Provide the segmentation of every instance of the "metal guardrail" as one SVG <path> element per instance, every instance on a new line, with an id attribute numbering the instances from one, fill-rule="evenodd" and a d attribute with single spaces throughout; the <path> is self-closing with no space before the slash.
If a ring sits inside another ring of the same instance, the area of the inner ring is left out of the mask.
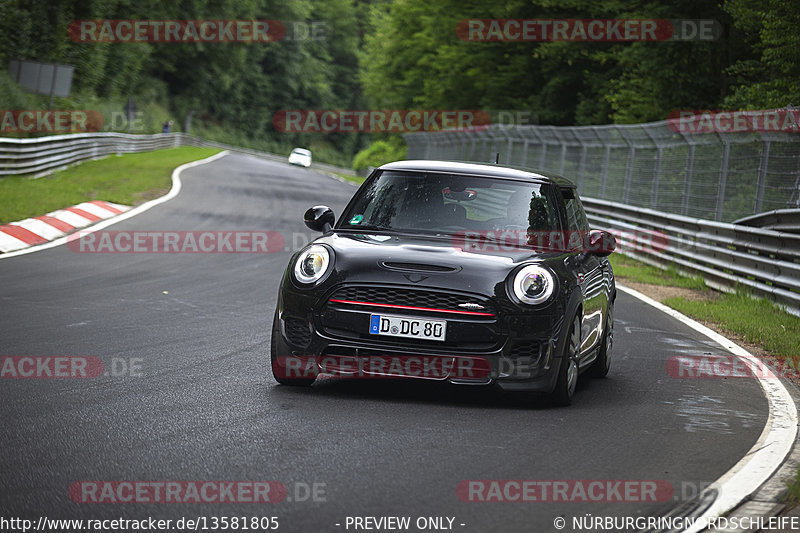
<path id="1" fill-rule="evenodd" d="M 117 133 L 87 133 L 22 139 L 10 138 L 0 138 L 0 175 L 14 175 L 39 174 L 82 161 L 119 153 L 140 152 L 185 145 L 188 141 L 181 135 L 132 135 Z"/>
<path id="2" fill-rule="evenodd" d="M 769 211 L 737 220 L 733 223 L 756 227 L 765 228 L 777 231 L 796 233 L 800 233 L 800 209 L 783 209 L 777 210 Z"/>
<path id="3" fill-rule="evenodd" d="M 210 141 L 184 133 L 141 135 L 118 133 L 82 133 L 33 138 L 0 138 L 0 177 L 11 175 L 41 175 L 83 161 L 117 154 L 141 152 L 184 146 L 211 147 L 229 150 L 275 161 L 286 162 L 287 157 L 276 154 L 243 148 Z M 313 163 L 312 167 L 321 170 L 351 175 L 355 175 L 352 170 L 321 163 Z"/>
<path id="4" fill-rule="evenodd" d="M 619 248 L 624 254 L 661 268 L 676 266 L 684 273 L 702 276 L 711 287 L 728 291 L 737 288 L 743 288 L 755 295 L 769 298 L 794 315 L 800 316 L 800 234 L 776 231 L 739 224 L 723 223 L 671 214 L 597 199 L 583 198 L 591 226 L 610 230 L 616 234 Z"/>

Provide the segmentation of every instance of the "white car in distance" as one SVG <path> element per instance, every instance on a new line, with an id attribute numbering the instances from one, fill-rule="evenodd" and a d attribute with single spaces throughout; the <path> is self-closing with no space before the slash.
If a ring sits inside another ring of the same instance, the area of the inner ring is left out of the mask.
<path id="1" fill-rule="evenodd" d="M 310 151 L 306 149 L 300 148 L 293 149 L 288 158 L 288 163 L 305 167 L 310 167 L 312 160 L 312 156 Z"/>

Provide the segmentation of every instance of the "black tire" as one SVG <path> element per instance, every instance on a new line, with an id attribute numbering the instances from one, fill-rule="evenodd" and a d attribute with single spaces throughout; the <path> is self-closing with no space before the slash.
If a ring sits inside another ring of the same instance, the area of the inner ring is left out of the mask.
<path id="1" fill-rule="evenodd" d="M 557 378 L 556 386 L 550 397 L 552 403 L 557 406 L 567 406 L 571 405 L 574 392 L 576 387 L 578 376 L 577 355 L 580 348 L 580 339 L 581 331 L 580 318 L 577 314 L 571 322 L 568 330 Z"/>
<path id="2" fill-rule="evenodd" d="M 290 355 L 290 351 L 283 341 L 280 330 L 277 309 L 273 321 L 271 337 L 271 351 L 270 355 L 272 375 L 277 382 L 282 385 L 301 387 L 307 387 L 313 384 L 316 378 L 289 378 L 285 377 L 287 373 L 284 366 L 281 365 L 281 361 L 286 357 Z"/>
<path id="3" fill-rule="evenodd" d="M 597 378 L 602 378 L 606 377 L 609 371 L 611 363 L 611 359 L 613 348 L 613 302 L 609 302 L 605 328 L 600 348 L 596 359 L 589 371 L 591 376 Z"/>

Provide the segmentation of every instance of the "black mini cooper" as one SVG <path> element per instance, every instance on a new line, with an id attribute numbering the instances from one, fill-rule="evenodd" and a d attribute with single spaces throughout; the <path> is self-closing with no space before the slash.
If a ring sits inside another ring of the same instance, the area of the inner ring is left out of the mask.
<path id="1" fill-rule="evenodd" d="M 331 208 L 314 206 L 304 214 L 305 225 L 324 234 L 292 256 L 281 283 L 271 338 L 271 366 L 275 379 L 282 384 L 310 386 L 319 373 L 370 379 L 390 377 L 443 380 L 458 384 L 496 385 L 506 390 L 549 393 L 556 404 L 570 404 L 579 374 L 607 375 L 611 360 L 615 282 L 607 256 L 615 249 L 614 237 L 606 231 L 591 230 L 574 185 L 561 176 L 495 165 L 434 161 L 400 161 L 376 168 L 357 191 L 337 222 Z"/>

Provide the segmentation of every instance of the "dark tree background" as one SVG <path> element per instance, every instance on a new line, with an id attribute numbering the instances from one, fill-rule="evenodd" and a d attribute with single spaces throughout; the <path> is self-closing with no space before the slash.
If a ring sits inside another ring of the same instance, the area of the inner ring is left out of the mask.
<path id="1" fill-rule="evenodd" d="M 498 109 L 530 112 L 540 123 L 560 125 L 645 122 L 663 119 L 675 109 L 755 109 L 800 105 L 800 0 L 608 0 L 508 0 L 496 3 L 473 0 L 107 0 L 0 0 L 0 66 L 4 71 L 12 57 L 75 65 L 72 98 L 58 103 L 63 106 L 113 102 L 117 106 L 132 96 L 145 107 L 151 103 L 182 125 L 186 112 L 195 110 L 193 121 L 207 135 L 263 148 L 305 145 L 316 147 L 324 160 L 349 163 L 357 150 L 387 135 L 347 134 L 286 134 L 274 130 L 271 117 L 280 109 Z M 555 18 L 631 18 L 714 19 L 721 23 L 724 33 L 717 41 L 608 43 L 572 42 L 464 42 L 455 33 L 457 21 L 469 18 Z M 323 40 L 287 40 L 265 44 L 75 43 L 67 36 L 68 23 L 82 19 L 205 19 L 274 19 L 291 22 L 322 23 L 325 30 Z M 0 73 L 0 109 L 46 104 L 46 99 L 25 95 L 4 72 Z"/>

